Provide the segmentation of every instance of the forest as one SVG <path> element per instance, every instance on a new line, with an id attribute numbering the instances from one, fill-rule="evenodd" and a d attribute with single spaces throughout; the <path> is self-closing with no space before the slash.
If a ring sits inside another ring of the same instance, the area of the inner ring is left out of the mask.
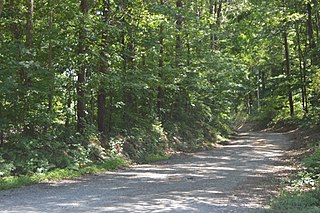
<path id="1" fill-rule="evenodd" d="M 44 173 L 60 168 L 76 169 L 102 162 L 119 154 L 135 162 L 142 163 L 163 158 L 169 150 L 191 151 L 200 150 L 231 134 L 235 125 L 249 115 L 264 123 L 276 123 L 285 120 L 289 123 L 297 122 L 309 126 L 320 125 L 320 7 L 318 0 L 277 0 L 271 1 L 255 0 L 38 0 L 0 0 L 0 177 Z"/>

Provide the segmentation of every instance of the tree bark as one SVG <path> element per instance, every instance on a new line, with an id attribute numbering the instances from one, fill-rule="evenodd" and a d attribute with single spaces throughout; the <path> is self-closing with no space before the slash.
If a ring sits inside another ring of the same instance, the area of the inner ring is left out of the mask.
<path id="1" fill-rule="evenodd" d="M 315 11 L 315 17 L 316 21 L 315 19 L 316 31 L 316 40 L 319 41 L 319 34 L 320 22 L 319 11 L 320 7 L 319 9 L 319 4 L 318 0 L 313 0 Z"/>
<path id="2" fill-rule="evenodd" d="M 158 118 L 161 120 L 159 121 L 163 121 L 164 117 L 163 111 L 164 103 L 164 91 L 162 86 L 163 80 L 163 76 L 164 56 L 164 44 L 163 25 L 161 22 L 159 29 L 159 58 L 158 65 L 159 69 L 158 73 L 159 83 L 157 89 L 157 110 Z M 160 0 L 160 5 L 162 6 L 164 5 L 164 1 L 162 0 Z"/>
<path id="3" fill-rule="evenodd" d="M 291 76 L 290 63 L 289 50 L 288 43 L 287 32 L 286 29 L 283 33 L 284 44 L 285 52 L 285 63 L 286 67 L 287 85 L 287 89 L 290 112 L 290 115 L 293 116 L 294 114 L 294 106 L 292 93 L 292 89 L 290 83 L 291 85 Z"/>
<path id="4" fill-rule="evenodd" d="M 158 73 L 159 83 L 157 90 L 157 110 L 159 119 L 162 120 L 163 118 L 163 107 L 164 91 L 162 86 L 163 78 L 163 63 L 164 45 L 163 26 L 161 25 L 159 29 L 159 43 L 160 47 L 159 54 L 159 58 L 158 65 L 159 69 Z M 161 2 L 162 4 L 162 1 Z"/>
<path id="5" fill-rule="evenodd" d="M 106 74 L 108 69 L 107 64 L 107 62 L 108 58 L 106 53 L 109 41 L 108 40 L 108 30 L 103 30 L 101 33 L 101 40 L 102 38 L 100 57 L 100 72 L 102 76 L 99 87 L 97 100 L 98 104 L 98 116 L 97 120 L 98 126 L 98 131 L 100 132 L 101 136 L 101 140 L 104 147 L 107 147 L 106 141 L 107 129 L 107 116 L 106 99 L 107 95 L 105 87 L 104 75 Z M 108 24 L 110 20 L 110 0 L 109 0 L 102 2 L 104 3 L 103 8 L 102 21 L 106 24 Z"/>
<path id="6" fill-rule="evenodd" d="M 215 45 L 214 32 L 214 23 L 210 23 L 210 47 L 212 50 L 215 49 Z M 209 12 L 211 16 L 214 16 L 214 7 L 213 0 L 210 0 L 209 3 Z"/>
<path id="7" fill-rule="evenodd" d="M 27 15 L 26 32 L 26 46 L 27 48 L 31 48 L 33 45 L 33 15 L 34 7 L 33 0 L 26 0 L 27 10 Z"/>
<path id="8" fill-rule="evenodd" d="M 0 0 L 0 18 L 2 13 L 4 5 L 4 0 Z"/>
<path id="9" fill-rule="evenodd" d="M 177 75 L 179 75 L 181 70 L 179 69 L 182 65 L 181 60 L 182 62 L 182 50 L 183 46 L 182 41 L 182 35 L 181 37 L 182 32 L 183 18 L 181 12 L 182 12 L 183 4 L 182 0 L 176 0 L 176 7 L 177 11 L 176 20 L 176 31 L 177 29 L 176 35 L 175 54 L 175 67 L 177 71 Z M 172 102 L 170 116 L 171 119 L 176 118 L 178 111 L 180 99 L 181 85 L 179 82 L 176 87 L 178 88 L 173 97 L 174 99 Z"/>
<path id="10" fill-rule="evenodd" d="M 212 50 L 214 50 L 218 49 L 218 37 L 216 32 L 214 31 L 217 31 L 221 24 L 221 19 L 222 5 L 222 1 L 217 2 L 219 1 L 216 0 L 214 3 L 214 0 L 210 0 L 209 3 L 209 12 L 211 16 L 215 19 L 215 23 L 210 23 L 210 46 Z"/>
<path id="11" fill-rule="evenodd" d="M 72 96 L 73 98 L 72 92 L 74 87 L 73 82 L 73 77 L 70 73 L 69 76 L 67 86 L 67 91 L 65 95 L 66 95 L 66 102 L 67 108 L 66 106 L 65 123 L 65 127 L 68 128 L 70 127 L 70 117 L 71 117 L 70 113 L 72 101 Z"/>
<path id="12" fill-rule="evenodd" d="M 48 69 L 50 77 L 50 80 L 52 80 L 52 83 L 49 84 L 48 90 L 48 111 L 51 112 L 53 103 L 53 94 L 54 88 L 55 74 L 52 68 L 53 66 L 53 56 L 52 39 L 51 35 L 52 33 L 53 15 L 51 0 L 49 2 L 50 9 L 49 13 L 49 17 L 48 24 L 49 30 L 50 36 L 49 34 L 48 49 Z"/>
<path id="13" fill-rule="evenodd" d="M 182 50 L 182 41 L 181 34 L 183 18 L 181 14 L 180 15 L 181 11 L 180 10 L 182 9 L 183 5 L 182 0 L 176 0 L 176 7 L 178 10 L 178 14 L 176 18 L 176 27 L 177 31 L 176 38 L 176 48 L 175 46 L 176 56 L 175 60 L 176 64 L 176 67 L 179 67 L 181 62 Z"/>
<path id="14" fill-rule="evenodd" d="M 114 92 L 110 91 L 109 96 L 109 104 L 108 104 L 109 106 L 108 113 L 109 111 L 108 116 L 108 132 L 111 133 L 113 125 L 112 126 L 113 112 L 113 93 Z M 112 88 L 111 85 L 110 88 Z"/>
<path id="15" fill-rule="evenodd" d="M 84 65 L 85 64 L 80 64 L 79 69 L 77 73 L 78 80 L 77 81 L 77 88 L 76 86 L 77 92 L 77 131 L 83 134 L 86 126 L 86 121 L 85 92 L 85 88 L 84 88 L 86 80 L 85 76 L 86 74 L 86 69 Z M 86 39 L 87 35 L 85 27 L 83 25 L 80 27 L 79 36 L 78 53 L 81 55 L 86 53 L 87 46 L 86 43 Z M 83 24 L 89 12 L 89 4 L 88 0 L 81 0 L 80 6 L 80 10 L 82 14 L 81 20 L 80 20 L 82 24 Z"/>
<path id="16" fill-rule="evenodd" d="M 123 66 L 124 78 L 124 82 L 129 82 L 128 77 L 133 74 L 135 52 L 135 48 L 134 33 L 133 27 L 131 25 L 132 18 L 133 18 L 131 6 L 131 2 L 129 5 L 126 1 L 122 0 L 121 5 L 124 13 L 121 21 L 123 25 L 125 30 L 124 29 L 122 33 L 123 57 Z M 129 114 L 138 112 L 137 100 L 132 90 L 133 88 L 127 84 L 124 89 L 124 96 L 123 94 L 125 105 L 123 115 L 123 119 L 126 120 L 125 125 L 129 126 L 133 123 L 127 119 Z"/>
<path id="17" fill-rule="evenodd" d="M 296 26 L 297 44 L 298 53 L 299 59 L 299 66 L 300 76 L 301 92 L 301 96 L 302 106 L 306 114 L 307 112 L 308 114 L 308 108 L 307 91 L 306 72 L 305 61 L 302 50 L 301 45 L 301 41 L 300 37 L 299 26 Z"/>
<path id="18" fill-rule="evenodd" d="M 316 45 L 315 44 L 313 33 L 313 29 L 312 16 L 312 7 L 310 3 L 307 3 L 307 9 L 308 17 L 307 22 L 308 34 L 310 49 L 314 49 Z"/>

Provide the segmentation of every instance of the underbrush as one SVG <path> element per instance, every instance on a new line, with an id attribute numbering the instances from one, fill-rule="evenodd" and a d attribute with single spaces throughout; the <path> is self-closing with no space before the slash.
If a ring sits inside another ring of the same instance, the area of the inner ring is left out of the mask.
<path id="1" fill-rule="evenodd" d="M 75 177 L 85 174 L 90 174 L 106 170 L 112 169 L 118 166 L 128 165 L 128 161 L 138 163 L 147 163 L 170 159 L 170 153 L 174 153 L 178 151 L 189 152 L 204 150 L 213 146 L 217 141 L 221 135 L 227 135 L 232 132 L 226 122 L 216 122 L 223 119 L 210 120 L 200 117 L 199 118 L 189 115 L 175 120 L 167 121 L 163 123 L 153 118 L 135 119 L 133 124 L 125 128 L 115 128 L 105 141 L 102 141 L 100 136 L 95 129 L 87 128 L 85 134 L 80 134 L 61 125 L 52 126 L 41 132 L 36 131 L 31 135 L 15 132 L 6 135 L 6 142 L 0 146 L 0 189 L 6 189 L 51 180 L 57 180 Z"/>
<path id="2" fill-rule="evenodd" d="M 289 181 L 289 187 L 287 190 L 283 190 L 280 195 L 271 202 L 271 210 L 267 212 L 298 212 L 313 213 L 320 212 L 320 146 L 318 145 L 315 149 L 314 153 L 310 156 L 306 157 L 301 164 L 302 170 L 297 173 L 294 178 Z"/>
<path id="3" fill-rule="evenodd" d="M 289 127 L 293 128 L 297 127 L 312 128 L 316 127 L 320 127 L 320 108 L 314 106 L 308 108 L 308 112 L 306 113 L 305 109 L 302 108 L 300 104 L 296 103 L 295 106 L 294 114 L 292 117 L 290 114 L 290 110 L 288 106 L 284 105 L 284 100 L 280 99 L 267 99 L 262 101 L 262 105 L 260 109 L 255 109 L 249 118 L 249 121 L 253 121 L 257 122 L 262 126 L 276 129 L 280 128 Z"/>
<path id="4" fill-rule="evenodd" d="M 41 183 L 50 181 L 54 181 L 82 176 L 82 175 L 93 174 L 105 171 L 113 170 L 120 167 L 128 166 L 128 161 L 121 157 L 116 157 L 116 156 L 97 164 L 87 166 L 76 170 L 67 168 L 63 169 L 58 168 L 45 173 L 35 173 L 31 175 L 12 176 L 8 176 L 0 178 L 0 190 L 10 189 L 33 184 L 37 183 Z"/>

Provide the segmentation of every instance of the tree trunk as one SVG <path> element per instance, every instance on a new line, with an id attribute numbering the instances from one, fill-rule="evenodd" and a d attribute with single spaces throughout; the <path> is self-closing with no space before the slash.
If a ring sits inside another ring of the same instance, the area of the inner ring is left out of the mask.
<path id="1" fill-rule="evenodd" d="M 68 95 L 66 103 L 67 105 L 66 115 L 65 119 L 66 117 L 65 123 L 65 127 L 68 128 L 70 127 L 70 116 L 69 109 L 71 109 L 72 98 L 71 95 L 71 91 L 69 90 L 67 94 Z"/>
<path id="2" fill-rule="evenodd" d="M 175 75 L 180 75 L 181 70 L 180 68 L 182 65 L 181 61 L 183 52 L 182 54 L 183 47 L 182 38 L 181 33 L 182 35 L 182 30 L 183 18 L 181 13 L 182 13 L 183 4 L 182 0 L 176 0 L 176 8 L 178 12 L 177 11 L 176 20 L 176 36 L 175 55 L 175 63 L 174 65 L 176 69 L 177 74 Z M 179 82 L 176 87 L 178 88 L 176 92 L 174 93 L 171 107 L 170 116 L 171 119 L 176 118 L 178 111 L 180 99 L 181 85 Z"/>
<path id="3" fill-rule="evenodd" d="M 22 25 L 21 27 L 20 23 L 11 23 L 11 25 L 10 26 L 14 42 L 17 49 L 17 54 L 15 59 L 16 61 L 20 61 L 21 59 L 22 33 Z M 17 81 L 22 84 L 23 84 L 24 80 L 24 73 L 23 69 L 20 68 L 18 71 L 17 76 L 18 74 Z M 9 3 L 11 9 L 12 9 L 11 13 L 15 14 L 15 10 L 16 11 L 20 9 L 15 5 L 16 1 L 14 0 L 10 0 Z M 21 98 L 19 97 L 23 98 L 21 94 L 24 91 L 22 91 L 18 93 L 18 97 Z M 18 17 L 13 17 L 16 18 Z"/>
<path id="4" fill-rule="evenodd" d="M 262 98 L 264 98 L 266 90 L 266 83 L 267 81 L 266 72 L 265 70 L 261 70 L 261 85 L 262 83 L 261 94 Z"/>
<path id="5" fill-rule="evenodd" d="M 83 134 L 86 126 L 86 120 L 85 93 L 85 86 L 86 78 L 85 80 L 86 70 L 84 64 L 80 64 L 79 69 L 77 73 L 78 80 L 76 90 L 77 88 L 77 131 Z M 85 53 L 87 48 L 86 41 L 86 30 L 84 25 L 80 26 L 79 36 L 78 53 L 81 55 Z M 80 10 L 82 14 L 81 21 L 80 19 L 82 25 L 83 24 L 89 12 L 89 4 L 88 0 L 81 0 L 80 6 Z"/>
<path id="6" fill-rule="evenodd" d="M 112 120 L 113 116 L 112 118 L 113 113 L 112 115 L 113 111 L 113 95 L 112 91 L 110 91 L 109 98 L 109 106 L 108 113 L 109 111 L 108 116 L 108 132 L 111 133 L 112 129 Z M 112 88 L 111 85 L 110 88 Z"/>
<path id="7" fill-rule="evenodd" d="M 102 77 L 100 82 L 97 102 L 98 100 L 98 131 L 100 132 L 101 136 L 101 140 L 104 146 L 107 147 L 106 141 L 107 129 L 107 121 L 106 123 L 107 117 L 107 95 L 105 87 L 104 75 L 106 74 L 108 69 L 107 64 L 107 62 L 108 58 L 106 53 L 109 42 L 108 39 L 108 30 L 106 30 L 101 32 L 101 36 L 102 42 L 101 40 L 100 65 L 100 73 Z M 103 8 L 102 21 L 107 25 L 110 21 L 110 0 L 108 0 L 102 2 L 104 3 Z M 111 127 L 111 119 L 109 125 L 109 130 Z M 111 110 L 110 109 L 109 114 L 111 114 Z"/>
<path id="8" fill-rule="evenodd" d="M 89 117 L 90 125 L 94 125 L 95 121 L 94 119 L 95 113 L 94 114 L 95 104 L 95 96 L 94 91 L 95 90 L 91 89 L 90 94 L 90 104 Z"/>
<path id="9" fill-rule="evenodd" d="M 157 108 L 158 116 L 161 121 L 163 120 L 163 107 L 164 91 L 162 86 L 163 80 L 163 64 L 164 44 L 163 25 L 161 25 L 159 31 L 159 43 L 160 47 L 159 54 L 159 58 L 158 65 L 159 69 L 158 73 L 159 83 L 157 90 Z M 163 3 L 162 0 L 161 3 Z"/>
<path id="10" fill-rule="evenodd" d="M 98 126 L 98 131 L 100 132 L 101 136 L 101 140 L 104 147 L 107 147 L 106 141 L 107 129 L 107 115 L 106 100 L 107 95 L 105 87 L 105 83 L 104 79 L 108 69 L 107 64 L 108 59 L 106 51 L 109 44 L 108 37 L 108 30 L 103 30 L 101 33 L 101 39 L 102 39 L 100 55 L 100 68 L 101 79 L 99 87 L 97 100 L 98 104 L 98 116 L 97 120 Z M 103 9 L 102 20 L 107 25 L 110 21 L 110 0 L 106 0 L 108 1 L 104 1 Z"/>
<path id="11" fill-rule="evenodd" d="M 34 7 L 33 0 L 26 0 L 27 10 L 27 15 L 26 32 L 26 46 L 27 48 L 31 48 L 33 45 L 33 15 Z"/>
<path id="12" fill-rule="evenodd" d="M 0 148 L 4 143 L 4 131 L 2 130 L 0 130 Z"/>
<path id="13" fill-rule="evenodd" d="M 97 103 L 98 101 L 98 118 L 97 116 L 98 122 L 98 130 L 100 133 L 102 137 L 102 141 L 105 142 L 104 140 L 107 133 L 107 129 L 106 118 L 107 114 L 106 107 L 106 91 L 104 87 L 102 86 L 100 86 L 100 88 L 98 92 Z"/>
<path id="14" fill-rule="evenodd" d="M 49 4 L 50 6 L 48 26 L 50 35 L 49 34 L 48 51 L 48 69 L 50 77 L 50 81 L 48 82 L 52 82 L 49 84 L 48 91 L 48 111 L 51 112 L 53 103 L 53 94 L 54 88 L 55 74 L 52 68 L 53 68 L 53 52 L 52 43 L 52 39 L 51 34 L 52 36 L 53 13 L 51 4 L 51 0 L 49 2 Z"/>
<path id="15" fill-rule="evenodd" d="M 34 8 L 34 4 L 33 0 L 26 0 L 26 9 L 27 7 L 26 16 L 26 27 L 25 29 L 26 41 L 25 45 L 28 50 L 32 51 L 33 45 L 33 20 Z M 31 78 L 29 77 L 27 68 L 22 68 L 21 70 L 21 74 L 22 86 L 23 84 L 25 90 L 28 90 L 32 84 Z M 35 127 L 33 123 L 31 122 L 24 125 L 24 132 L 28 135 L 34 135 L 35 131 Z M 25 105 L 26 113 L 30 110 L 30 105 L 32 104 L 28 101 L 27 101 L 26 97 L 23 97 L 24 105 Z M 27 55 L 25 59 L 26 60 L 30 61 L 33 59 L 32 55 L 28 54 Z M 27 93 L 23 94 L 26 95 L 26 94 Z"/>
<path id="16" fill-rule="evenodd" d="M 307 6 L 308 19 L 307 20 L 308 35 L 309 41 L 310 49 L 314 49 L 316 45 L 315 44 L 313 33 L 312 15 L 312 8 L 310 3 L 308 3 Z"/>
<path id="17" fill-rule="evenodd" d="M 210 47 L 212 50 L 215 49 L 215 45 L 214 32 L 214 23 L 210 22 Z M 214 16 L 214 7 L 213 0 L 210 0 L 209 3 L 209 12 L 212 17 Z"/>
<path id="18" fill-rule="evenodd" d="M 179 11 L 178 13 L 179 13 L 176 18 L 176 27 L 177 31 L 176 38 L 176 45 L 175 49 L 176 55 L 175 62 L 176 67 L 179 67 L 181 62 L 182 52 L 182 40 L 181 36 L 182 26 L 183 18 L 181 14 L 181 10 L 183 6 L 182 0 L 176 0 L 176 6 Z"/>
<path id="19" fill-rule="evenodd" d="M 302 106 L 306 114 L 307 113 L 308 113 L 307 93 L 306 92 L 307 89 L 306 84 L 306 77 L 305 73 L 306 73 L 305 61 L 302 50 L 301 45 L 301 41 L 300 36 L 299 27 L 297 24 L 296 29 L 297 41 L 297 45 L 299 60 L 300 81 L 301 87 L 301 94 Z"/>
<path id="20" fill-rule="evenodd" d="M 0 18 L 2 13 L 4 5 L 4 0 L 0 0 Z"/>
<path id="21" fill-rule="evenodd" d="M 27 11 L 26 16 L 26 48 L 31 49 L 33 48 L 33 19 L 34 7 L 33 0 L 26 0 Z M 24 86 L 31 86 L 31 80 L 28 76 L 27 71 L 24 69 L 22 69 L 21 72 L 21 80 Z M 28 58 L 28 60 L 31 60 L 31 58 Z"/>
<path id="22" fill-rule="evenodd" d="M 215 19 L 215 23 L 210 23 L 210 46 L 212 50 L 214 50 L 218 49 L 218 37 L 216 32 L 219 28 L 221 24 L 221 19 L 222 5 L 222 1 L 217 2 L 217 0 L 214 3 L 213 1 L 215 0 L 210 0 L 209 3 L 209 12 L 211 16 Z"/>
<path id="23" fill-rule="evenodd" d="M 320 22 L 319 11 L 320 7 L 319 9 L 319 4 L 318 0 L 313 0 L 315 10 L 315 14 L 316 18 L 315 16 L 316 21 L 315 19 L 316 31 L 316 40 L 319 41 L 319 34 Z"/>
<path id="24" fill-rule="evenodd" d="M 285 59 L 287 82 L 287 86 L 288 98 L 290 110 L 290 115 L 293 116 L 294 114 L 294 106 L 292 94 L 291 82 L 291 75 L 290 64 L 289 51 L 287 35 L 286 29 L 283 33 L 284 44 L 285 50 Z"/>
<path id="25" fill-rule="evenodd" d="M 122 0 L 121 5 L 123 9 L 124 14 L 121 20 L 124 29 L 122 35 L 122 42 L 123 48 L 122 50 L 124 79 L 125 85 L 123 94 L 125 105 L 123 114 L 123 118 L 125 122 L 125 125 L 129 126 L 132 125 L 132 121 L 128 121 L 128 116 L 132 113 L 138 113 L 137 101 L 133 91 L 131 90 L 133 89 L 131 85 L 127 84 L 130 78 L 130 76 L 134 75 L 133 71 L 134 65 L 135 50 L 134 33 L 133 27 L 131 26 L 131 22 L 133 17 L 131 9 L 131 3 L 127 3 L 126 1 Z"/>
<path id="26" fill-rule="evenodd" d="M 162 85 L 163 83 L 164 78 L 163 75 L 164 57 L 164 42 L 163 25 L 161 22 L 159 29 L 159 48 L 160 46 L 159 54 L 159 58 L 158 65 L 159 69 L 158 74 L 159 82 L 157 90 L 157 113 L 160 120 L 161 121 L 165 120 L 164 119 L 163 106 L 164 108 L 164 90 Z M 162 0 L 160 0 L 160 5 L 162 6 L 164 5 L 164 1 Z"/>

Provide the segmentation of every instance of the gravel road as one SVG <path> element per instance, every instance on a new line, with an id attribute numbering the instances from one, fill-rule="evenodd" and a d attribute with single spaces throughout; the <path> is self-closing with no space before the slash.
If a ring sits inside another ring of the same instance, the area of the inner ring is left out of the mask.
<path id="1" fill-rule="evenodd" d="M 123 170 L 58 182 L 40 184 L 13 190 L 0 191 L 0 212 L 14 213 L 19 212 L 29 213 L 42 212 L 59 212 L 64 213 L 73 212 L 77 213 L 82 212 L 238 212 L 244 212 L 259 211 L 267 208 L 266 202 L 273 194 L 281 174 L 290 169 L 281 160 L 291 143 L 287 137 L 280 133 L 254 132 L 241 133 L 225 145 L 216 147 L 212 150 L 198 153 L 177 156 L 170 160 L 154 164 L 134 166 Z"/>

